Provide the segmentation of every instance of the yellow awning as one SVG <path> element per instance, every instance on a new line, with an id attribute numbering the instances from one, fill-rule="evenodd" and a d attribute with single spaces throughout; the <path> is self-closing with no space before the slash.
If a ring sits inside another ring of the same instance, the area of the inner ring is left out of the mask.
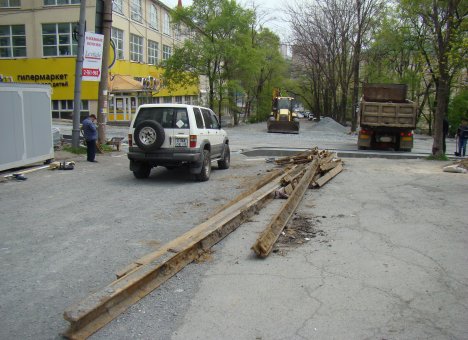
<path id="1" fill-rule="evenodd" d="M 140 81 L 135 80 L 132 76 L 128 75 L 113 74 L 109 76 L 108 84 L 108 88 L 109 92 L 128 92 L 143 91 L 143 86 Z"/>

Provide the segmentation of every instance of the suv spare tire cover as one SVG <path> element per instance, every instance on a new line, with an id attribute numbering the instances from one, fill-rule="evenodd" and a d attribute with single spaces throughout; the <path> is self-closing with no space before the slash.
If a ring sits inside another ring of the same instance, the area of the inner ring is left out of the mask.
<path id="1" fill-rule="evenodd" d="M 151 120 L 147 120 L 140 123 L 136 128 L 134 132 L 134 139 L 139 148 L 145 151 L 151 151 L 159 149 L 162 145 L 165 139 L 165 133 L 164 129 L 158 122 Z"/>

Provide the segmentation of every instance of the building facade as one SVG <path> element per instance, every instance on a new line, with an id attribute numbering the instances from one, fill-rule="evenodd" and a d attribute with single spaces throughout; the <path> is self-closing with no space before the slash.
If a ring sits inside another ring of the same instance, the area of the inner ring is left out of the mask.
<path id="1" fill-rule="evenodd" d="M 76 34 L 79 18 L 80 0 L 0 0 L 0 80 L 24 83 L 43 83 L 50 84 L 52 88 L 52 114 L 54 118 L 72 119 L 77 48 Z M 197 103 L 199 96 L 199 88 L 181 86 L 178 90 L 170 92 L 164 86 L 162 76 L 164 61 L 172 55 L 174 47 L 181 43 L 186 36 L 170 22 L 170 8 L 161 2 L 152 0 L 114 0 L 113 4 L 109 80 L 107 121 L 129 121 L 139 104 L 152 102 L 162 102 Z M 81 91 L 81 116 L 97 112 L 98 82 L 83 81 Z M 87 0 L 86 5 L 86 31 L 95 32 L 100 17 L 98 0 Z"/>

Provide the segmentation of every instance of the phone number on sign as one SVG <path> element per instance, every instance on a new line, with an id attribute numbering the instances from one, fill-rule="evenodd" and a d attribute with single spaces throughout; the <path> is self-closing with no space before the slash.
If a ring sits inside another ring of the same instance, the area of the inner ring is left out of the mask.
<path id="1" fill-rule="evenodd" d="M 98 77 L 100 73 L 99 70 L 100 69 L 90 69 L 84 68 L 86 69 L 82 69 L 82 76 L 89 76 Z"/>

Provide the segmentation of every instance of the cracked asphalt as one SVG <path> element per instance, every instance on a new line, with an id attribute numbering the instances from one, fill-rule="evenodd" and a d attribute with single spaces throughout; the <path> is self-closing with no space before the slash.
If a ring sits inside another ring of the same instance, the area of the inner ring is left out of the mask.
<path id="1" fill-rule="evenodd" d="M 214 247 L 211 255 L 205 262 L 191 264 L 91 337 L 95 339 L 363 339 L 468 339 L 468 175 L 441 172 L 447 163 L 416 159 L 346 158 L 344 171 L 319 190 L 308 190 L 297 211 L 298 216 L 309 220 L 320 233 L 284 253 L 275 253 L 263 261 L 255 258 L 250 248 L 283 201 L 277 199 Z M 266 134 L 264 124 L 229 129 L 233 153 L 231 169 L 224 171 L 214 170 L 209 182 L 199 183 L 191 181 L 185 169 L 169 170 L 156 168 L 148 180 L 138 181 L 132 177 L 125 154 L 121 152 L 99 155 L 97 164 L 85 162 L 85 156 L 78 156 L 75 171 L 38 171 L 27 175 L 28 181 L 7 181 L 0 184 L 0 339 L 58 339 L 69 324 L 62 318 L 63 310 L 113 281 L 116 272 L 128 264 L 203 222 L 212 211 L 252 185 L 272 165 L 260 158 L 250 159 L 238 152 L 247 147 L 268 146 L 300 147 L 354 145 L 356 137 L 340 132 L 327 130 L 306 122 L 300 135 Z M 416 147 L 425 152 L 430 150 L 430 141 L 423 137 Z"/>
<path id="2" fill-rule="evenodd" d="M 442 172 L 440 164 L 421 160 L 388 160 L 348 159 L 343 172 L 321 189 L 308 191 L 296 214 L 313 219 L 314 226 L 325 231 L 326 236 L 314 238 L 284 255 L 273 254 L 264 261 L 254 258 L 249 248 L 277 208 L 272 205 L 240 228 L 215 249 L 214 262 L 202 276 L 198 292 L 194 295 L 181 327 L 174 332 L 172 339 L 468 339 L 468 213 L 467 204 L 468 182 L 466 176 L 458 175 L 454 177 Z"/>

